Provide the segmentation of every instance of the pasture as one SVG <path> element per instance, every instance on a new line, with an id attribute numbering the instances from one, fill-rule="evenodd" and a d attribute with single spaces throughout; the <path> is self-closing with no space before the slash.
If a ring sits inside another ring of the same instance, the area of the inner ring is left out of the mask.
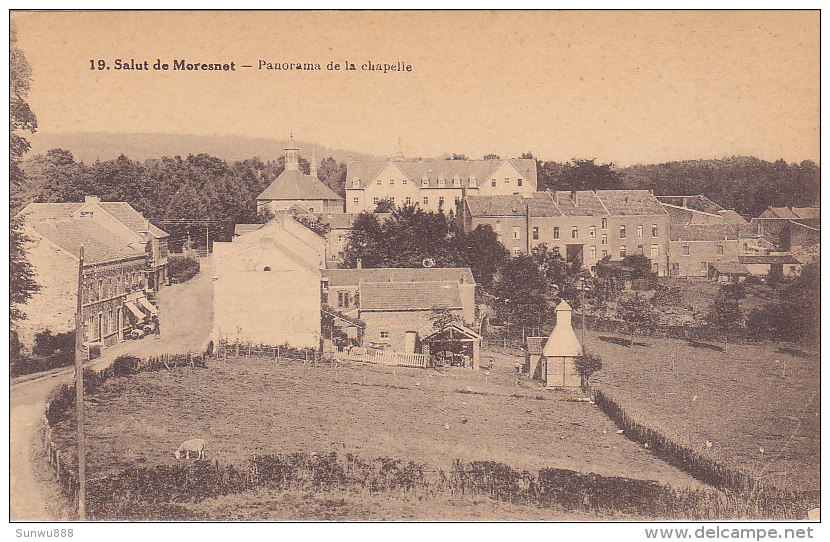
<path id="1" fill-rule="evenodd" d="M 647 345 L 630 348 L 614 342 L 607 333 L 589 332 L 586 338 L 586 349 L 602 358 L 603 367 L 593 379 L 597 387 L 623 407 L 631 417 L 676 442 L 734 469 L 740 469 L 762 481 L 787 489 L 807 491 L 819 489 L 820 443 L 820 408 L 819 353 L 778 348 L 775 344 L 753 345 L 724 344 L 725 352 L 688 345 L 685 341 L 636 336 L 635 342 Z"/>

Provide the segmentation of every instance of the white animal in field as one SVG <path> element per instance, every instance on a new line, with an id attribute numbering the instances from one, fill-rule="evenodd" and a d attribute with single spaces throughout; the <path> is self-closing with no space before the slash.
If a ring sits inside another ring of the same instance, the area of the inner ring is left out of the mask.
<path id="1" fill-rule="evenodd" d="M 705 443 L 706 448 L 711 448 L 712 446 L 712 442 L 708 440 Z"/>
<path id="2" fill-rule="evenodd" d="M 181 459 L 184 455 L 185 459 L 190 459 L 192 453 L 196 455 L 197 459 L 204 459 L 205 441 L 202 439 L 189 439 L 191 440 L 184 441 L 173 454 L 177 459 Z"/>

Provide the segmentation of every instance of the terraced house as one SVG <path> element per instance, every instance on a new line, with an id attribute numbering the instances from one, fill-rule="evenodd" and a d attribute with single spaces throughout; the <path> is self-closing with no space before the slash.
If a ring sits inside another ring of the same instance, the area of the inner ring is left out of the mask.
<path id="1" fill-rule="evenodd" d="M 535 192 L 537 186 L 536 159 L 448 160 L 408 160 L 398 157 L 385 161 L 353 161 L 348 164 L 346 180 L 346 213 L 373 211 L 381 200 L 387 200 L 394 206 L 417 205 L 425 210 L 448 212 L 455 209 L 465 190 L 470 195 L 506 195 Z"/>
<path id="2" fill-rule="evenodd" d="M 28 248 L 28 256 L 36 274 L 35 279 L 42 289 L 27 302 L 27 317 L 18 328 L 21 341 L 29 347 L 37 332 L 48 330 L 56 334 L 74 330 L 78 283 L 79 248 L 84 247 L 82 318 L 85 346 L 106 347 L 121 341 L 132 327 L 157 314 L 157 309 L 148 296 L 150 287 L 159 288 L 166 280 L 166 233 L 147 222 L 140 213 L 124 202 L 102 202 L 96 197 L 87 197 L 85 203 L 31 203 L 19 213 L 24 219 L 24 232 L 32 241 Z"/>
<path id="3" fill-rule="evenodd" d="M 668 232 L 670 220 L 669 214 L 648 190 L 582 190 L 577 191 L 535 192 L 507 195 L 475 196 L 466 197 L 460 202 L 456 216 L 464 231 L 471 231 L 479 225 L 489 225 L 497 234 L 501 243 L 514 255 L 529 253 L 532 248 L 543 243 L 561 255 L 569 264 L 594 271 L 597 262 L 607 256 L 612 260 L 620 260 L 628 255 L 641 254 L 651 259 L 653 272 L 664 277 L 668 272 Z"/>

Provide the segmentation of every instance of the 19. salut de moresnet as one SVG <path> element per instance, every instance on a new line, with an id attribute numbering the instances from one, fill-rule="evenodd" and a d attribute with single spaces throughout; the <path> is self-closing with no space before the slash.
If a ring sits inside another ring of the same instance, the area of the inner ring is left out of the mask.
<path id="1" fill-rule="evenodd" d="M 404 61 L 386 62 L 378 62 L 368 61 L 361 63 L 354 63 L 347 61 L 330 61 L 326 64 L 317 62 L 289 62 L 258 60 L 256 68 L 260 70 L 279 71 L 322 71 L 324 68 L 329 71 L 374 71 L 383 73 L 392 72 L 413 72 L 413 66 Z M 253 65 L 240 65 L 234 61 L 224 63 L 210 62 L 191 62 L 184 59 L 178 59 L 171 62 L 163 62 L 159 59 L 152 63 L 148 60 L 124 59 L 116 58 L 113 63 L 113 70 L 163 71 L 235 71 L 239 68 L 253 68 Z M 102 60 L 90 60 L 90 69 L 108 69 L 106 62 Z"/>

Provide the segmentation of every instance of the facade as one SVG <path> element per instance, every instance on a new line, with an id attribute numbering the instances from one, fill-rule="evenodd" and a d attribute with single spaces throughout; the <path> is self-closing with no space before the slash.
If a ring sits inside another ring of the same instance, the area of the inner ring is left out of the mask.
<path id="1" fill-rule="evenodd" d="M 343 199 L 318 179 L 316 165 L 312 157 L 311 175 L 306 175 L 299 170 L 299 150 L 295 148 L 285 148 L 285 169 L 257 198 L 257 209 L 259 213 L 267 209 L 275 213 L 283 212 L 302 213 L 343 213 Z"/>
<path id="2" fill-rule="evenodd" d="M 737 263 L 741 248 L 741 244 L 734 227 L 728 224 L 671 224 L 670 229 L 669 261 L 671 276 L 684 277 L 712 278 L 711 265 L 717 263 Z"/>
<path id="3" fill-rule="evenodd" d="M 475 282 L 469 268 L 378 268 L 374 269 L 327 269 L 322 271 L 322 297 L 323 303 L 350 317 L 359 319 L 366 324 L 363 336 L 365 342 L 403 352 L 407 351 L 408 345 L 414 345 L 413 339 L 423 340 L 433 334 L 431 315 L 433 308 L 446 309 L 461 318 L 464 324 L 469 325 L 475 323 Z"/>
<path id="4" fill-rule="evenodd" d="M 31 240 L 28 250 L 28 258 L 35 272 L 35 279 L 41 288 L 26 304 L 27 318 L 20 323 L 17 330 L 22 344 L 31 347 L 36 333 L 47 330 L 53 333 L 62 333 L 75 330 L 75 313 L 77 309 L 78 273 L 80 250 L 84 246 L 83 292 L 82 305 L 83 344 L 88 348 L 94 346 L 105 348 L 121 341 L 133 327 L 146 321 L 157 314 L 157 309 L 146 296 L 148 255 L 140 244 L 132 247 L 99 223 L 94 215 L 58 216 L 48 220 L 34 220 L 29 215 L 24 222 L 24 232 Z"/>
<path id="5" fill-rule="evenodd" d="M 817 247 L 820 242 L 820 207 L 768 207 L 759 217 L 753 218 L 751 222 L 759 228 L 759 232 L 766 240 L 775 245 L 778 250 L 787 251 L 798 251 L 807 247 Z"/>
<path id="6" fill-rule="evenodd" d="M 387 200 L 395 206 L 416 205 L 426 210 L 448 212 L 455 209 L 465 190 L 470 195 L 508 195 L 518 193 L 531 193 L 537 191 L 536 159 L 452 160 L 413 160 L 393 159 L 386 161 L 353 161 L 348 164 L 346 183 L 346 213 L 373 211 L 380 200 Z"/>
<path id="7" fill-rule="evenodd" d="M 670 217 L 653 195 L 644 190 L 601 190 L 597 191 L 575 191 L 539 192 L 513 195 L 466 197 L 460 203 L 457 217 L 465 233 L 481 225 L 488 225 L 494 230 L 502 244 L 514 255 L 527 253 L 534 247 L 544 243 L 570 263 L 586 269 L 594 270 L 597 262 L 607 256 L 614 260 L 620 260 L 627 255 L 642 254 L 651 259 L 654 272 L 660 275 L 668 274 L 668 229 Z"/>
<path id="8" fill-rule="evenodd" d="M 801 271 L 803 264 L 797 259 L 790 254 L 782 253 L 777 254 L 757 255 L 745 255 L 739 256 L 739 263 L 743 265 L 752 276 L 769 276 L 778 278 L 791 277 L 797 276 Z"/>
<path id="9" fill-rule="evenodd" d="M 168 234 L 148 221 L 145 217 L 126 202 L 102 202 L 97 196 L 86 196 L 84 203 L 30 203 L 18 213 L 29 223 L 52 223 L 68 220 L 82 220 L 86 223 L 94 224 L 103 231 L 108 232 L 114 243 L 119 243 L 132 250 L 146 252 L 148 256 L 147 265 L 145 270 L 147 287 L 155 291 L 168 283 L 167 267 L 168 263 Z"/>
<path id="10" fill-rule="evenodd" d="M 262 227 L 235 238 L 232 242 L 218 242 L 214 244 L 213 265 L 214 341 L 245 342 L 275 346 L 286 344 L 297 348 L 320 347 L 321 329 L 320 269 L 324 266 L 324 240 L 284 213 Z"/>

